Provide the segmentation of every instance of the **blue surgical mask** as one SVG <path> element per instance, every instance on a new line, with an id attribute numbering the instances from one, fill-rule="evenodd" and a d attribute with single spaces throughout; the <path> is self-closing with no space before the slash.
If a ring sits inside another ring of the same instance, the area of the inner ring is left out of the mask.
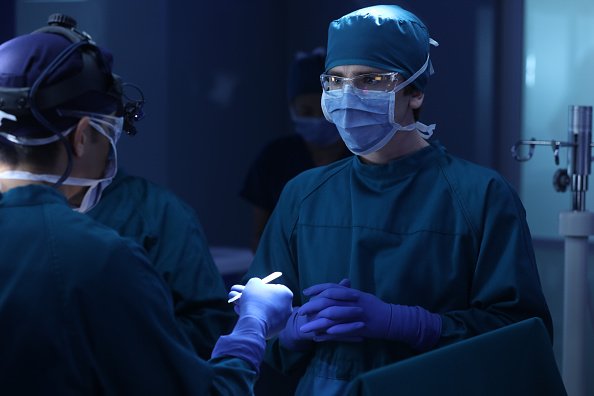
<path id="1" fill-rule="evenodd" d="M 296 115 L 292 110 L 291 113 L 291 117 L 293 124 L 294 131 L 302 137 L 306 142 L 319 147 L 325 147 L 336 143 L 340 138 L 340 136 L 335 125 L 329 122 L 323 117 L 305 117 Z"/>
<path id="2" fill-rule="evenodd" d="M 379 150 L 387 144 L 394 136 L 397 131 L 417 131 L 425 139 L 430 138 L 436 125 L 428 125 L 418 122 L 403 126 L 396 122 L 394 113 L 396 93 L 408 85 L 421 73 L 427 68 L 429 58 L 422 68 L 405 81 L 397 86 L 393 91 L 388 92 L 364 90 L 355 88 L 349 84 L 345 84 L 342 89 L 332 90 L 323 92 L 321 101 L 322 109 L 327 120 L 335 124 L 343 140 L 350 151 L 357 155 L 365 155 Z"/>

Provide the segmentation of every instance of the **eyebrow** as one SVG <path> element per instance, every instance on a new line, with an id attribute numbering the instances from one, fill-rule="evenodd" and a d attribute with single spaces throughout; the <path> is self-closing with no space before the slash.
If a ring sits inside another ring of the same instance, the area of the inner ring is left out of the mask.
<path id="1" fill-rule="evenodd" d="M 370 74 L 382 74 L 389 73 L 389 71 L 385 71 L 376 69 L 365 69 L 363 70 L 358 70 L 354 72 L 355 73 L 351 75 L 352 77 L 361 75 Z M 337 72 L 330 72 L 330 70 L 327 74 L 339 77 L 345 77 L 345 74 L 341 72 L 335 71 Z"/>

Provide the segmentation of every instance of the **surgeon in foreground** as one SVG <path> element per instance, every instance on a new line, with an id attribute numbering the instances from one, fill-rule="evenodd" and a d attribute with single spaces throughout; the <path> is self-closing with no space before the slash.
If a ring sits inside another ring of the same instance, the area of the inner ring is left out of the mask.
<path id="1" fill-rule="evenodd" d="M 265 230 L 247 277 L 262 276 L 273 271 L 282 271 L 284 282 L 294 293 L 296 306 L 285 329 L 269 343 L 269 362 L 280 369 L 304 371 L 296 393 L 300 395 L 342 395 L 351 380 L 361 373 L 531 317 L 540 317 L 552 336 L 551 317 L 542 291 L 523 207 L 516 193 L 499 174 L 450 155 L 438 141 L 430 138 L 436 126 L 420 123 L 419 114 L 432 70 L 430 47 L 437 44 L 419 18 L 396 5 L 363 8 L 332 22 L 329 27 L 325 73 L 321 76 L 322 110 L 355 156 L 302 173 L 287 184 Z"/>
<path id="2" fill-rule="evenodd" d="M 73 27 L 66 16 L 57 16 L 51 25 L 32 33 L 17 37 L 0 46 L 0 293 L 0 391 L 8 395 L 64 395 L 79 394 L 164 395 L 251 394 L 264 352 L 266 340 L 281 331 L 291 311 L 292 292 L 280 284 L 264 284 L 260 278 L 249 279 L 235 308 L 240 317 L 232 332 L 218 340 L 208 362 L 199 358 L 188 339 L 176 322 L 170 290 L 148 260 L 143 249 L 130 239 L 121 238 L 116 231 L 101 225 L 80 212 L 98 197 L 102 182 L 115 172 L 116 143 L 122 131 L 130 127 L 122 97 L 122 82 L 111 72 L 112 56 Z"/>

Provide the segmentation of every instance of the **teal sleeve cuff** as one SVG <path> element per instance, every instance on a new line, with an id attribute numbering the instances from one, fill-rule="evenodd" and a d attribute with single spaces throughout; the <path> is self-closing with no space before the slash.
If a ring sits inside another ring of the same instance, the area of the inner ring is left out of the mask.
<path id="1" fill-rule="evenodd" d="M 257 372 L 263 359 L 266 345 L 265 335 L 265 326 L 264 322 L 257 318 L 250 316 L 242 316 L 238 321 L 231 334 L 225 336 L 221 336 L 215 346 L 211 356 L 212 358 L 216 358 L 224 356 L 230 356 L 240 358 L 250 363 L 253 369 Z"/>

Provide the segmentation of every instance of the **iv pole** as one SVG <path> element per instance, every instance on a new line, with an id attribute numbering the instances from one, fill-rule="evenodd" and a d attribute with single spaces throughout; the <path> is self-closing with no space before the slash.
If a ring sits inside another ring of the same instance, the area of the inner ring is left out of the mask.
<path id="1" fill-rule="evenodd" d="M 586 396 L 586 384 L 585 336 L 587 323 L 587 303 L 588 299 L 587 276 L 588 242 L 589 235 L 594 235 L 594 213 L 586 210 L 586 194 L 588 187 L 588 177 L 591 171 L 592 125 L 592 106 L 569 106 L 568 142 L 530 140 L 517 142 L 511 149 L 513 157 L 519 161 L 528 161 L 532 156 L 536 145 L 550 145 L 553 149 L 556 164 L 559 164 L 558 152 L 560 147 L 569 147 L 567 170 L 560 169 L 555 173 L 553 185 L 557 191 L 565 191 L 570 185 L 572 194 L 572 204 L 571 211 L 561 212 L 559 218 L 559 232 L 564 238 L 564 302 L 562 358 L 562 377 L 569 396 Z M 528 156 L 522 157 L 516 153 L 521 145 L 529 145 Z"/>

